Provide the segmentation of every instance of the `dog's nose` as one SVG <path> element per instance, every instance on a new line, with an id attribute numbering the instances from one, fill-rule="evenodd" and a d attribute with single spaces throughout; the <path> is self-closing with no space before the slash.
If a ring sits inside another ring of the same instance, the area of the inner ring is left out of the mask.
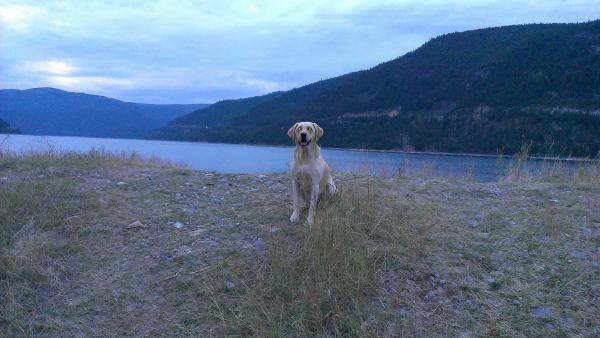
<path id="1" fill-rule="evenodd" d="M 300 134 L 302 140 L 305 140 L 307 135 L 307 134 L 303 132 L 303 133 Z"/>

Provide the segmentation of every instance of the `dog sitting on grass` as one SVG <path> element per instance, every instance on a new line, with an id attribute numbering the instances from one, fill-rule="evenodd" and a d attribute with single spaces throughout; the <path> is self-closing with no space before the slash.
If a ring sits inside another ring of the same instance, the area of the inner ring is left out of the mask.
<path id="1" fill-rule="evenodd" d="M 292 174 L 292 187 L 293 211 L 289 221 L 294 222 L 299 222 L 301 199 L 309 203 L 309 208 L 306 223 L 310 225 L 314 223 L 316 208 L 320 195 L 326 192 L 333 194 L 338 190 L 331 176 L 331 172 L 329 167 L 321 155 L 320 148 L 317 144 L 318 139 L 323 135 L 323 129 L 313 122 L 300 122 L 293 125 L 288 131 L 288 135 L 295 143 L 294 155 L 291 172 Z"/>

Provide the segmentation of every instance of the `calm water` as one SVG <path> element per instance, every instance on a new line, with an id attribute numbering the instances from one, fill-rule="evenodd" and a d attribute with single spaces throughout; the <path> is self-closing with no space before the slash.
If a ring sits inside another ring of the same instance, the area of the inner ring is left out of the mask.
<path id="1" fill-rule="evenodd" d="M 0 145 L 13 151 L 46 149 L 50 146 L 63 150 L 86 151 L 94 148 L 117 152 L 134 152 L 147 156 L 153 156 L 176 163 L 186 163 L 191 169 L 229 173 L 271 173 L 284 172 L 289 169 L 293 151 L 293 147 L 279 147 L 200 143 L 165 141 L 71 137 L 19 135 L 0 135 Z M 435 176 L 454 177 L 470 177 L 480 181 L 494 181 L 506 168 L 510 161 L 506 160 L 499 163 L 495 157 L 460 155 L 456 156 L 389 152 L 372 152 L 348 150 L 323 149 L 323 155 L 335 172 L 359 172 L 380 175 L 396 175 L 400 168 L 406 175 L 411 175 L 424 173 Z M 529 164 L 535 166 L 535 161 Z"/>

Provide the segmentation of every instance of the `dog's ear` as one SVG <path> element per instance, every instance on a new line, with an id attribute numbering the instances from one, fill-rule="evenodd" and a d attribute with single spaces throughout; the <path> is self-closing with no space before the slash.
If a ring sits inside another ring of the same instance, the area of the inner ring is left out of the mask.
<path id="1" fill-rule="evenodd" d="M 298 124 L 299 123 L 296 123 L 288 130 L 287 135 L 293 140 L 295 140 L 295 130 Z"/>
<path id="2" fill-rule="evenodd" d="M 317 140 L 322 136 L 324 132 L 322 128 L 318 125 L 316 123 L 312 123 L 313 126 L 315 130 L 315 135 Z"/>

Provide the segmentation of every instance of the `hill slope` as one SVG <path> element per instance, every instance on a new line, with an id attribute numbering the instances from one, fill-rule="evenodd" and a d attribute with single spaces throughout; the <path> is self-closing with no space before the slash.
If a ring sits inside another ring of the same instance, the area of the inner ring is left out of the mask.
<path id="1" fill-rule="evenodd" d="M 314 120 L 326 129 L 322 143 L 327 146 L 386 149 L 488 153 L 514 153 L 525 143 L 531 142 L 533 153 L 557 152 L 579 156 L 597 156 L 600 148 L 600 20 L 581 24 L 535 24 L 483 29 L 442 35 L 431 40 L 416 50 L 367 70 L 320 82 L 292 90 L 261 104 L 234 118 L 208 141 L 280 144 L 289 143 L 284 132 L 295 120 Z"/>
<path id="2" fill-rule="evenodd" d="M 206 108 L 196 110 L 171 122 L 168 126 L 152 132 L 149 136 L 153 138 L 193 141 L 213 141 L 218 140 L 220 131 L 230 123 L 232 119 L 248 112 L 253 108 L 262 103 L 281 96 L 283 92 L 276 92 L 266 95 L 234 100 L 226 100 L 220 101 Z"/>
<path id="3" fill-rule="evenodd" d="M 52 88 L 36 88 L 26 90 L 0 89 L 0 116 L 13 126 L 28 134 L 78 136 L 131 138 L 140 137 L 157 128 L 167 125 L 169 121 L 197 109 L 207 106 L 203 104 L 187 104 L 183 105 L 171 104 L 166 105 L 146 104 L 125 102 L 101 96 L 78 93 L 68 92 Z"/>

